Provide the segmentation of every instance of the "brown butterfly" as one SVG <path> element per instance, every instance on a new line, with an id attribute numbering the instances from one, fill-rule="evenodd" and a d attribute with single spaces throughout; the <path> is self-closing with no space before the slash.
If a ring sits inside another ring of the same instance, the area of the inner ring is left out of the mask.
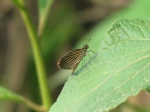
<path id="1" fill-rule="evenodd" d="M 74 73 L 74 72 L 78 66 L 83 57 L 85 57 L 87 52 L 87 50 L 89 47 L 86 43 L 81 49 L 77 49 L 72 51 L 68 53 L 58 60 L 57 65 L 59 68 L 63 69 L 67 69 L 71 70 L 72 68 L 72 73 Z"/>

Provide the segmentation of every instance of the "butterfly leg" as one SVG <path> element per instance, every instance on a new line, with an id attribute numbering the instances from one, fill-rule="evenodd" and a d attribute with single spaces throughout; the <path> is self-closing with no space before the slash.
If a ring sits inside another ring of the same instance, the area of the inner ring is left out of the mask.
<path id="1" fill-rule="evenodd" d="M 97 53 L 95 51 L 89 50 L 88 52 Z"/>
<path id="2" fill-rule="evenodd" d="M 87 55 L 91 58 L 90 54 L 88 53 L 91 52 L 94 54 L 97 53 L 91 50 L 90 50 L 86 52 L 89 52 L 85 54 Z"/>

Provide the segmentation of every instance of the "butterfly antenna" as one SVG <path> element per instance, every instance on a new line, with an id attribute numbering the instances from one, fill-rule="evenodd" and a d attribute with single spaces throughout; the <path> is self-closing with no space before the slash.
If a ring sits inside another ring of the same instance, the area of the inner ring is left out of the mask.
<path id="1" fill-rule="evenodd" d="M 88 44 L 91 39 L 90 38 L 87 42 L 87 44 Z M 83 40 L 86 42 L 87 39 Z"/>
<path id="2" fill-rule="evenodd" d="M 87 42 L 87 45 L 91 40 L 90 38 Z"/>

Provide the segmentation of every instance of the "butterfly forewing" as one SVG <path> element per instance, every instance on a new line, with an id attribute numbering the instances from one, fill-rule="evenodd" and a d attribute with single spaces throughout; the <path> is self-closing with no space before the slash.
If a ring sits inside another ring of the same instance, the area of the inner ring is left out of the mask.
<path id="1" fill-rule="evenodd" d="M 75 69 L 73 68 L 77 66 L 77 65 L 81 60 L 84 56 L 85 54 L 85 49 L 79 49 L 75 50 L 67 54 L 61 58 L 58 62 L 58 67 L 59 67 L 63 69 Z"/>
<path id="2" fill-rule="evenodd" d="M 72 69 L 72 73 L 74 73 L 75 70 L 82 59 L 86 54 L 86 52 L 89 46 L 86 44 L 85 44 L 82 49 L 77 49 L 68 53 L 65 55 L 59 60 L 58 61 L 57 65 L 59 68 L 66 69 Z"/>

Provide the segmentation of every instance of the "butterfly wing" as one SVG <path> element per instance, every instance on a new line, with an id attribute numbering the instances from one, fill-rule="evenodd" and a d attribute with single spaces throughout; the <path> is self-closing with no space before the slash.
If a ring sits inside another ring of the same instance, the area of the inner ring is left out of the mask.
<path id="1" fill-rule="evenodd" d="M 86 51 L 83 49 L 77 49 L 73 51 L 72 51 L 65 55 L 59 60 L 57 64 L 59 68 L 66 69 L 73 69 L 73 73 L 74 71 L 80 62 L 81 60 L 85 55 Z"/>

